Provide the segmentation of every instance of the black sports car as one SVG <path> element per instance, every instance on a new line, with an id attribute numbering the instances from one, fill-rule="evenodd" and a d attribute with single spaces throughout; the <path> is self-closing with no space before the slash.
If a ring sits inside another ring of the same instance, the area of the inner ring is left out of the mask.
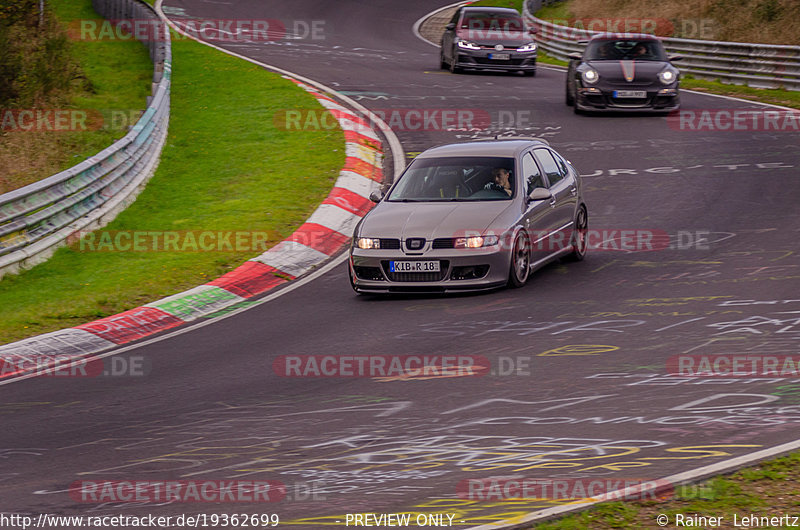
<path id="1" fill-rule="evenodd" d="M 655 36 L 635 34 L 600 34 L 587 41 L 583 54 L 571 54 L 567 75 L 566 94 L 566 105 L 574 106 L 576 114 L 582 111 L 638 111 L 649 110 L 666 113 L 680 108 L 679 91 L 679 71 L 671 63 L 681 56 L 668 56 L 661 42 Z"/>

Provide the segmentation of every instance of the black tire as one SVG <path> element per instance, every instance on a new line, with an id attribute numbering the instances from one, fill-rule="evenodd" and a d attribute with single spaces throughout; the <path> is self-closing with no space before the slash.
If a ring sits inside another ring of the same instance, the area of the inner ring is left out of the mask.
<path id="1" fill-rule="evenodd" d="M 536 71 L 534 70 L 532 71 L 524 71 L 523 74 L 524 76 L 529 77 L 535 77 L 536 75 Z"/>
<path id="2" fill-rule="evenodd" d="M 565 102 L 567 106 L 574 106 L 575 104 L 575 99 L 573 95 L 572 94 L 571 95 L 569 82 L 567 82 L 566 89 Z"/>
<path id="3" fill-rule="evenodd" d="M 587 235 L 588 229 L 588 213 L 585 206 L 581 205 L 577 212 L 573 232 L 570 243 L 573 249 L 571 253 L 567 255 L 565 259 L 569 261 L 581 261 L 585 258 L 588 247 Z"/>
<path id="4" fill-rule="evenodd" d="M 528 279 L 530 274 L 530 247 L 528 239 L 525 233 L 520 230 L 515 237 L 512 251 L 509 274 L 508 286 L 512 288 L 518 288 L 524 286 Z"/>
<path id="5" fill-rule="evenodd" d="M 448 69 L 448 64 L 445 59 L 443 51 L 443 48 L 440 48 L 440 69 L 444 69 L 442 70 Z"/>
<path id="6" fill-rule="evenodd" d="M 454 51 L 452 61 L 449 65 L 449 69 L 451 73 L 456 74 L 457 74 L 461 73 L 462 69 L 463 68 L 458 67 L 457 64 L 457 55 Z"/>

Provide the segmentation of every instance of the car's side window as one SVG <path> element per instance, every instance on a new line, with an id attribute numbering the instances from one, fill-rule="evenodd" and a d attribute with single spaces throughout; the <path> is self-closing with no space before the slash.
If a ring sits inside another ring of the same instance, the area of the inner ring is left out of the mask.
<path id="1" fill-rule="evenodd" d="M 565 176 L 569 175 L 569 171 L 567 162 L 557 153 L 551 152 L 557 163 L 561 169 L 563 175 Z"/>
<path id="2" fill-rule="evenodd" d="M 527 153 L 523 156 L 522 163 L 522 167 L 523 177 L 527 185 L 527 194 L 529 194 L 537 187 L 547 187 L 540 171 L 531 154 Z"/>
<path id="3" fill-rule="evenodd" d="M 536 159 L 540 164 L 549 181 L 551 187 L 564 178 L 565 174 L 548 149 L 534 149 L 534 155 Z"/>

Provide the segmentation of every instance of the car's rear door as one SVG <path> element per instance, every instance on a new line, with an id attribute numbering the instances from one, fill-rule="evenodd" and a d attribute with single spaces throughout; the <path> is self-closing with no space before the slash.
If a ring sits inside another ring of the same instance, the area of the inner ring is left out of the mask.
<path id="1" fill-rule="evenodd" d="M 559 250 L 569 244 L 577 198 L 577 188 L 575 177 L 561 158 L 549 149 L 545 148 L 537 148 L 532 152 L 547 180 L 553 198 L 550 203 L 551 209 L 547 217 L 548 228 L 551 233 L 550 238 L 552 250 Z"/>

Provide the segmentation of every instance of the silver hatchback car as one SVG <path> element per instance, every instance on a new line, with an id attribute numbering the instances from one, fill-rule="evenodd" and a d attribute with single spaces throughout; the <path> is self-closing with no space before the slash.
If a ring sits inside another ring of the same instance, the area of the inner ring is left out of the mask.
<path id="1" fill-rule="evenodd" d="M 349 270 L 352 288 L 358 293 L 394 293 L 464 291 L 496 288 L 504 285 L 519 287 L 525 284 L 531 272 L 557 258 L 584 259 L 587 247 L 588 213 L 583 198 L 580 176 L 574 167 L 541 139 L 523 138 L 471 142 L 441 146 L 427 150 L 415 159 L 385 194 L 374 193 L 372 199 L 379 203 L 356 226 L 350 251 Z"/>

